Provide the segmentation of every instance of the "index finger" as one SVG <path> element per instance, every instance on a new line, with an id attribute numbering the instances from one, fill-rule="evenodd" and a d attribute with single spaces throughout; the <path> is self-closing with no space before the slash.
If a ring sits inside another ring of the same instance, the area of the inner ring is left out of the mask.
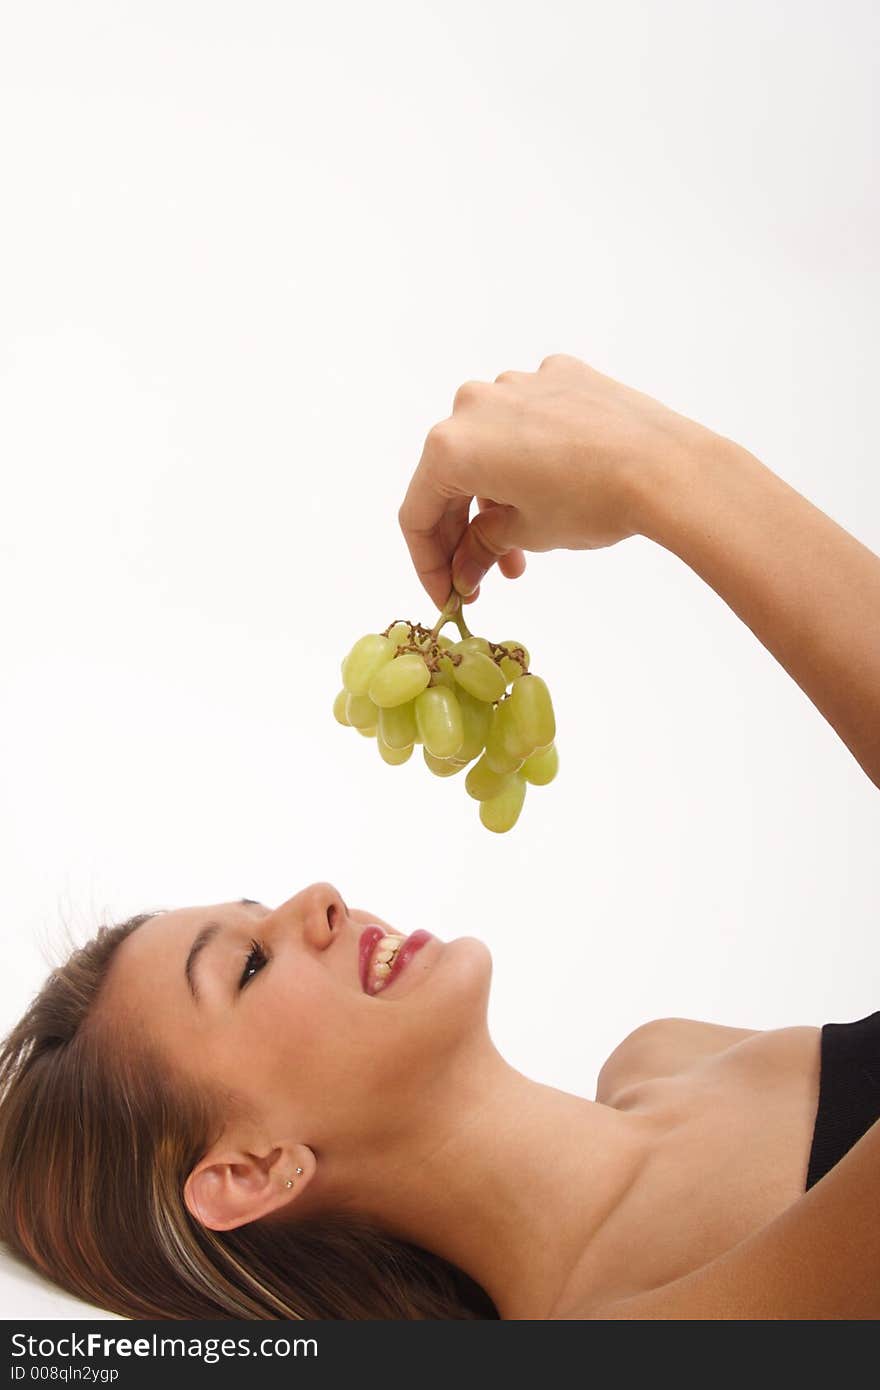
<path id="1" fill-rule="evenodd" d="M 472 495 L 465 495 L 438 477 L 427 463 L 424 452 L 411 480 L 398 516 L 399 522 L 418 577 L 437 608 L 442 609 L 452 589 L 451 560 L 468 525 Z"/>

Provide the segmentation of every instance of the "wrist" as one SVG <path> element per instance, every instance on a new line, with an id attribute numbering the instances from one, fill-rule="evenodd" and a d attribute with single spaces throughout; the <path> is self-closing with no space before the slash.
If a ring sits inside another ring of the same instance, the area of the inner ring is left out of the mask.
<path id="1" fill-rule="evenodd" d="M 680 540 L 718 496 L 733 483 L 735 475 L 749 471 L 750 466 L 761 467 L 758 461 L 740 445 L 701 426 L 689 423 L 689 429 L 640 470 L 633 482 L 632 518 L 635 532 L 675 552 Z"/>

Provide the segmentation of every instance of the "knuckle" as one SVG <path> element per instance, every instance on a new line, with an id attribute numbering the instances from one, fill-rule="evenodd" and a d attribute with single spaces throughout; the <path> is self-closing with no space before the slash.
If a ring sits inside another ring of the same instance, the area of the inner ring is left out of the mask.
<path id="1" fill-rule="evenodd" d="M 434 462 L 442 462 L 451 457 L 454 452 L 454 438 L 451 426 L 451 421 L 445 420 L 434 425 L 429 431 L 426 437 L 424 453 L 426 458 Z"/>
<path id="2" fill-rule="evenodd" d="M 568 354 L 556 353 L 543 358 L 539 370 L 558 368 L 573 365 L 578 360 Z"/>
<path id="3" fill-rule="evenodd" d="M 498 375 L 495 379 L 495 384 L 514 384 L 522 378 L 523 373 L 511 370 L 506 370 Z"/>
<path id="4" fill-rule="evenodd" d="M 462 384 L 455 393 L 453 409 L 458 410 L 477 404 L 483 398 L 487 388 L 486 383 L 473 380 Z"/>

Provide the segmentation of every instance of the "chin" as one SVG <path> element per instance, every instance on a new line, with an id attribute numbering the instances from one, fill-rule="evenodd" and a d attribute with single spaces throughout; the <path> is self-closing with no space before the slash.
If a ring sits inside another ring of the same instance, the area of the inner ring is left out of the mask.
<path id="1" fill-rule="evenodd" d="M 488 946 L 482 939 L 471 936 L 454 937 L 446 943 L 441 961 L 449 968 L 453 968 L 465 974 L 471 974 L 485 979 L 487 984 L 491 977 L 492 969 L 492 957 Z"/>
<path id="2" fill-rule="evenodd" d="M 447 942 L 441 957 L 436 963 L 429 987 L 434 996 L 433 1010 L 435 1022 L 445 1032 L 447 1025 L 451 1033 L 459 1035 L 473 1028 L 485 1028 L 492 972 L 492 956 L 485 942 L 475 937 L 460 937 Z M 427 993 L 424 1002 L 428 1005 Z"/>
<path id="3" fill-rule="evenodd" d="M 448 943 L 450 947 L 458 948 L 459 954 L 471 962 L 474 969 L 481 970 L 489 977 L 491 977 L 492 967 L 492 957 L 488 946 L 482 939 L 471 936 L 455 937 Z"/>

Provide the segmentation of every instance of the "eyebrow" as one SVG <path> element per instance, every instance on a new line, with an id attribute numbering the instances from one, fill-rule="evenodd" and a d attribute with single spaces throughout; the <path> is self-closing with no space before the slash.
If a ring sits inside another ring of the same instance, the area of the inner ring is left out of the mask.
<path id="1" fill-rule="evenodd" d="M 185 964 L 184 973 L 189 990 L 197 1005 L 202 1001 L 198 986 L 198 982 L 195 971 L 196 964 L 201 954 L 205 949 L 223 930 L 223 925 L 216 921 L 211 921 L 204 924 L 195 937 L 190 947 Z M 261 905 L 255 900 L 244 898 L 239 900 L 239 905 Z"/>

